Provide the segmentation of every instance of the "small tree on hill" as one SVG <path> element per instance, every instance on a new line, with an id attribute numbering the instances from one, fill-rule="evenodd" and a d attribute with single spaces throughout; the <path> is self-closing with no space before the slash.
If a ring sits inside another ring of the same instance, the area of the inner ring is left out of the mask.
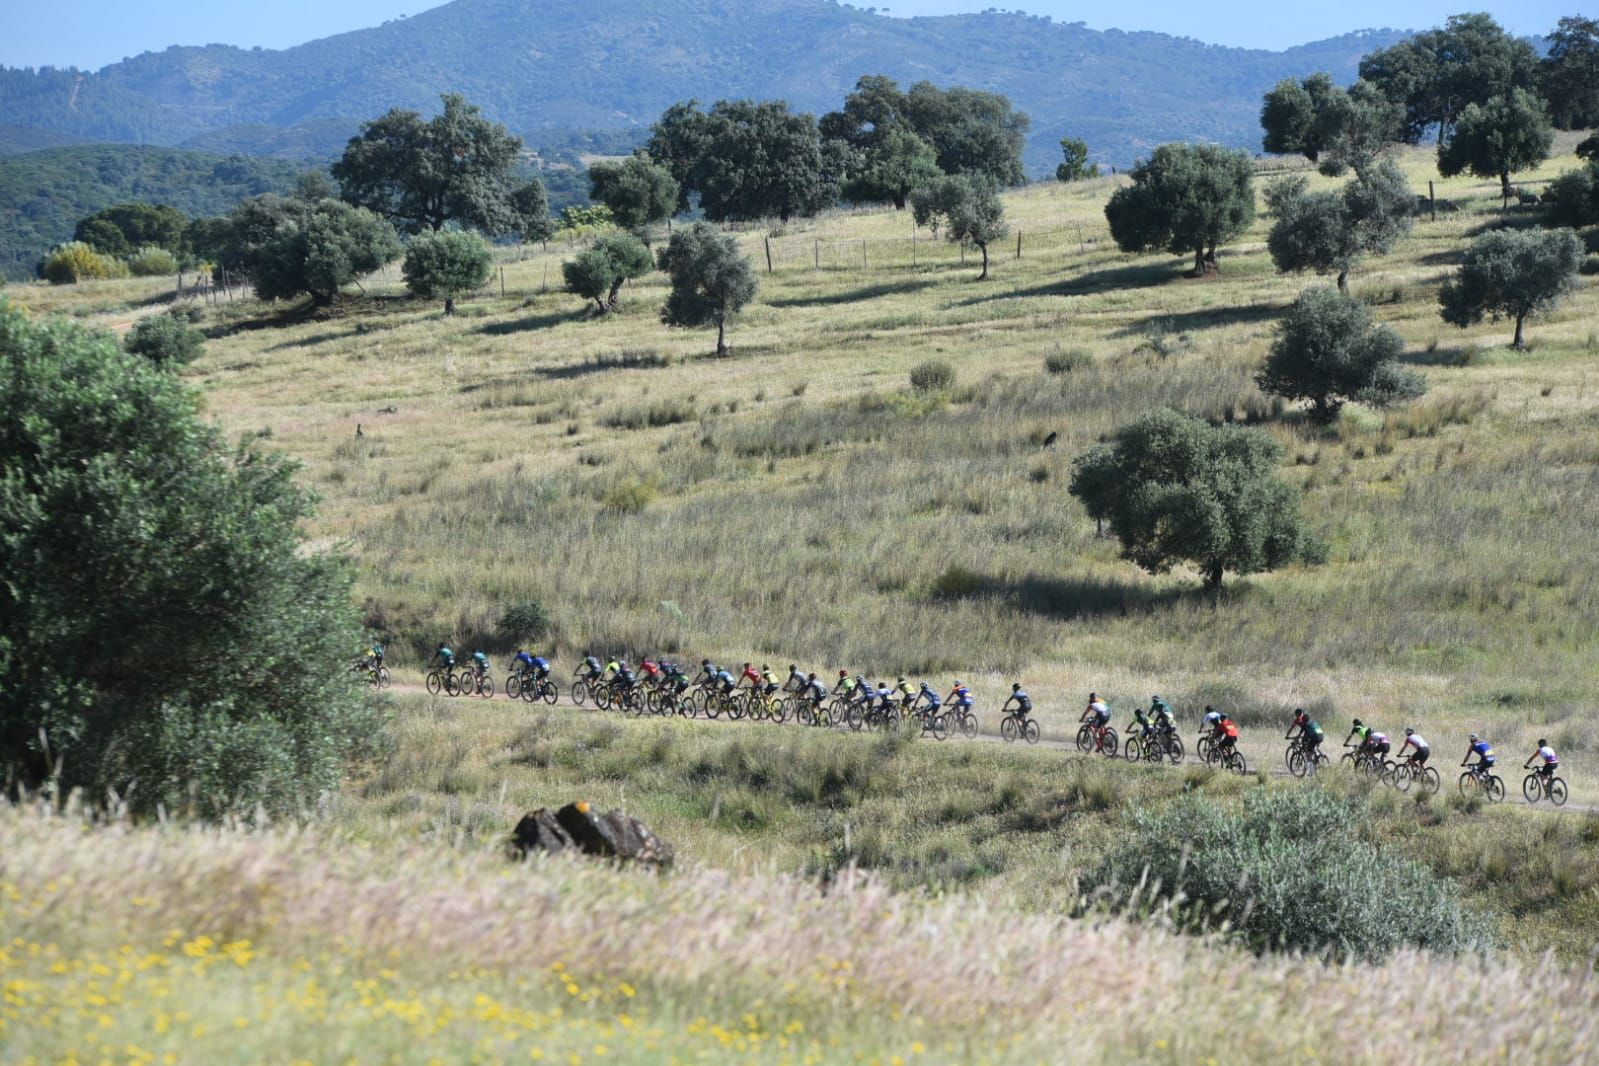
<path id="1" fill-rule="evenodd" d="M 891 129 L 883 134 L 865 151 L 859 172 L 844 183 L 843 192 L 845 199 L 857 203 L 889 201 L 899 210 L 904 208 L 908 198 L 913 191 L 939 178 L 941 174 L 935 152 L 927 142 L 909 130 Z"/>
<path id="2" fill-rule="evenodd" d="M 294 468 L 280 457 L 226 443 L 176 377 L 120 350 L 114 339 L 61 321 L 33 321 L 0 303 L 0 454 L 7 456 L 0 517 L 0 774 L 32 789 L 57 774 L 57 787 L 103 797 L 112 788 L 138 811 L 197 809 L 202 816 L 252 810 L 297 811 L 336 786 L 345 762 L 374 733 L 375 718 L 344 666 L 360 635 L 350 593 L 353 573 L 342 559 L 307 549 L 303 523 L 311 516 L 311 496 L 294 484 Z"/>
<path id="3" fill-rule="evenodd" d="M 1316 288 L 1304 291 L 1284 314 L 1265 365 L 1256 379 L 1262 390 L 1292 400 L 1309 400 L 1315 420 L 1329 422 L 1348 399 L 1379 407 L 1414 398 L 1426 390 L 1421 376 L 1398 365 L 1404 342 L 1392 328 L 1374 323 L 1366 306 L 1331 289 Z"/>
<path id="4" fill-rule="evenodd" d="M 622 162 L 596 162 L 589 167 L 592 200 L 609 207 L 617 225 L 643 237 L 648 227 L 667 221 L 677 212 L 679 193 L 678 184 L 668 169 L 643 156 L 635 155 Z"/>
<path id="5" fill-rule="evenodd" d="M 1583 252 L 1582 241 L 1570 230 L 1540 231 L 1495 230 L 1476 239 L 1468 249 L 1457 275 L 1445 283 L 1440 293 L 1441 318 L 1463 329 L 1484 319 L 1514 318 L 1515 324 L 1514 349 L 1524 349 L 1524 320 L 1530 315 L 1548 307 L 1574 287 Z"/>
<path id="6" fill-rule="evenodd" d="M 481 287 L 488 279 L 492 268 L 492 255 L 486 242 L 478 234 L 462 231 L 440 231 L 420 234 L 412 239 L 406 251 L 402 272 L 408 290 L 413 296 L 424 299 L 444 297 L 446 315 L 454 314 L 456 297 Z"/>
<path id="7" fill-rule="evenodd" d="M 675 232 L 659 256 L 659 267 L 670 275 L 671 291 L 662 314 L 663 321 L 669 325 L 690 328 L 713 324 L 717 327 L 717 356 L 725 356 L 729 350 L 726 340 L 726 321 L 752 299 L 759 286 L 749 259 L 740 253 L 734 238 L 720 234 L 711 224 L 701 222 Z"/>
<path id="8" fill-rule="evenodd" d="M 958 243 L 969 242 L 979 249 L 982 257 L 982 270 L 978 280 L 987 279 L 989 271 L 989 245 L 1008 235 L 1008 227 L 1004 220 L 1003 202 L 995 188 L 984 179 L 961 175 L 941 178 L 913 195 L 914 218 L 917 224 L 933 228 L 936 234 L 941 223 L 947 240 Z"/>
<path id="9" fill-rule="evenodd" d="M 1191 563 L 1199 569 L 1208 588 L 1219 589 L 1226 571 L 1242 574 L 1271 570 L 1298 559 L 1318 557 L 1319 545 L 1302 524 L 1298 491 L 1275 474 L 1282 448 L 1264 431 L 1231 426 L 1216 427 L 1165 408 L 1145 416 L 1119 432 L 1113 445 L 1099 447 L 1077 459 L 1070 488 L 1092 518 L 1107 521 L 1122 545 L 1122 556 L 1152 573 L 1164 573 L 1180 563 Z"/>
<path id="10" fill-rule="evenodd" d="M 370 211 L 338 201 L 325 200 L 309 205 L 296 200 L 268 239 L 250 249 L 246 256 L 247 271 L 259 296 L 265 299 L 288 299 L 304 293 L 310 295 L 316 304 L 324 307 L 337 299 L 341 289 L 398 257 L 402 249 L 393 227 L 383 218 Z"/>
<path id="11" fill-rule="evenodd" d="M 1099 176 L 1099 166 L 1088 162 L 1089 149 L 1085 140 L 1066 137 L 1060 141 L 1064 161 L 1057 165 L 1055 173 L 1056 179 L 1062 182 L 1071 182 Z"/>
<path id="12" fill-rule="evenodd" d="M 1549 223 L 1553 225 L 1582 228 L 1599 223 L 1599 159 L 1593 159 L 1585 166 L 1563 173 L 1552 182 L 1542 197 Z"/>
<path id="13" fill-rule="evenodd" d="M 515 220 L 515 235 L 525 242 L 534 243 L 547 241 L 556 232 L 556 224 L 550 213 L 548 195 L 542 182 L 534 180 L 517 187 L 510 195 L 510 206 Z"/>
<path id="14" fill-rule="evenodd" d="M 1273 187 L 1266 196 L 1278 216 L 1268 237 L 1268 248 L 1279 271 L 1336 274 L 1339 291 L 1347 293 L 1347 273 L 1366 254 L 1386 254 L 1412 225 L 1416 200 L 1398 167 L 1387 159 L 1359 174 L 1340 191 L 1306 193 L 1303 180 Z"/>
<path id="15" fill-rule="evenodd" d="M 1544 103 L 1529 91 L 1514 88 L 1508 95 L 1493 97 L 1484 104 L 1470 104 L 1460 115 L 1452 137 L 1438 150 L 1438 169 L 1443 176 L 1449 177 L 1468 171 L 1477 177 L 1500 178 L 1502 199 L 1507 202 L 1512 192 L 1510 174 L 1535 167 L 1548 157 L 1553 144 L 1553 130 Z"/>
<path id="16" fill-rule="evenodd" d="M 1123 252 L 1166 250 L 1176 254 L 1193 251 L 1195 277 L 1216 266 L 1216 248 L 1245 231 L 1254 218 L 1253 165 L 1246 154 L 1208 145 L 1169 144 L 1158 147 L 1149 160 L 1137 164 L 1131 173 L 1133 185 L 1116 190 L 1104 210 L 1113 236 Z"/>
<path id="17" fill-rule="evenodd" d="M 40 268 L 41 276 L 54 285 L 74 284 L 83 280 L 99 280 L 115 276 L 117 264 L 82 241 L 73 241 L 57 247 L 46 258 Z"/>
<path id="18" fill-rule="evenodd" d="M 648 247 L 631 234 L 612 234 L 598 239 L 592 247 L 581 252 L 572 260 L 563 264 L 562 269 L 567 291 L 593 301 L 601 314 L 616 310 L 619 291 L 626 281 L 647 275 L 654 264 Z"/>
<path id="19" fill-rule="evenodd" d="M 166 313 L 148 316 L 135 324 L 124 341 L 124 347 L 130 353 L 141 357 L 156 365 L 177 368 L 193 361 L 202 352 L 203 338 L 199 331 L 190 326 L 186 317 L 180 313 Z"/>

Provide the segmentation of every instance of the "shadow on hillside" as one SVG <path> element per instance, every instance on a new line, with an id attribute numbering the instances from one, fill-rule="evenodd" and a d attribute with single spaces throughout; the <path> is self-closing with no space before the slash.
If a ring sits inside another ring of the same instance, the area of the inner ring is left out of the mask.
<path id="1" fill-rule="evenodd" d="M 983 577 L 967 597 L 951 596 L 950 600 L 957 602 L 962 598 L 995 600 L 1012 609 L 1059 621 L 1143 615 L 1184 602 L 1207 603 L 1213 601 L 1212 594 L 1200 587 L 1156 589 L 1141 581 L 1083 576 L 1051 577 L 1028 576 L 1017 580 Z"/>
<path id="2" fill-rule="evenodd" d="M 1284 307 L 1268 304 L 1253 304 L 1241 306 L 1206 308 L 1182 312 L 1163 312 L 1130 324 L 1116 333 L 1119 337 L 1142 336 L 1156 330 L 1168 332 L 1190 332 L 1227 326 L 1258 323 L 1274 320 L 1282 314 Z"/>
<path id="3" fill-rule="evenodd" d="M 1165 263 L 1115 267 L 1100 269 L 1035 287 L 1003 291 L 955 302 L 951 306 L 971 306 L 1005 299 L 1058 296 L 1062 297 L 1090 295 L 1118 290 L 1154 287 L 1182 280 L 1184 275 Z"/>
<path id="4" fill-rule="evenodd" d="M 1466 230 L 1464 236 L 1474 238 L 1499 229 L 1526 230 L 1540 228 L 1544 218 L 1542 211 L 1532 210 L 1519 210 L 1513 207 L 1509 212 L 1498 212 L 1483 222 Z"/>
<path id="5" fill-rule="evenodd" d="M 884 296 L 911 293 L 931 287 L 937 282 L 933 279 L 915 279 L 915 280 L 887 283 L 839 292 L 768 300 L 770 306 L 780 308 L 794 308 L 832 306 L 868 300 Z"/>
<path id="6" fill-rule="evenodd" d="M 1398 361 L 1405 364 L 1419 366 L 1462 367 L 1469 365 L 1477 353 L 1475 349 L 1462 346 L 1439 346 L 1432 349 L 1407 350 L 1399 357 Z"/>
<path id="7" fill-rule="evenodd" d="M 505 336 L 551 328 L 564 323 L 580 321 L 588 317 L 587 309 L 552 312 L 545 314 L 522 317 L 507 321 L 489 323 L 477 328 L 476 333 L 491 336 Z"/>

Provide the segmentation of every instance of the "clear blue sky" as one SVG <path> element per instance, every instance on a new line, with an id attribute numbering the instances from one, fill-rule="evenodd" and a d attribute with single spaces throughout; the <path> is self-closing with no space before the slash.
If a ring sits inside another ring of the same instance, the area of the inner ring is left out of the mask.
<path id="1" fill-rule="evenodd" d="M 77 0 L 67 9 L 25 0 L 5 0 L 0 21 L 0 64 L 11 66 L 76 66 L 95 69 L 125 57 L 175 44 L 220 43 L 277 48 L 370 25 L 437 5 L 429 0 L 275 0 L 269 3 L 218 3 L 160 0 Z M 1195 3 L 1190 0 L 1123 0 L 1115 4 L 1035 0 L 1020 5 L 989 0 L 889 0 L 875 5 L 894 16 L 979 11 L 989 7 L 1021 9 L 1067 22 L 1082 21 L 1097 29 L 1156 30 L 1221 44 L 1281 48 L 1364 28 L 1423 28 L 1441 23 L 1450 13 L 1486 8 L 1515 33 L 1547 33 L 1561 16 L 1582 10 L 1574 0 L 1497 0 L 1488 4 L 1473 0 L 1436 3 L 1425 0 L 1349 0 L 1331 4 L 1254 0 L 1232 3 Z M 873 0 L 861 0 L 856 6 L 872 6 Z"/>

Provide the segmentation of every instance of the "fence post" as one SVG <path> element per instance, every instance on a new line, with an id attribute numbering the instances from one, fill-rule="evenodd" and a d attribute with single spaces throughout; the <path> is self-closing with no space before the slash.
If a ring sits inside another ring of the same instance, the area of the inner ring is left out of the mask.
<path id="1" fill-rule="evenodd" d="M 869 269 L 869 265 L 867 259 L 867 243 L 866 239 L 862 239 L 862 247 L 863 271 Z"/>
<path id="2" fill-rule="evenodd" d="M 815 269 L 819 270 L 819 238 L 815 238 L 814 259 L 814 263 Z"/>
<path id="3" fill-rule="evenodd" d="M 1018 227 L 1017 235 L 1016 254 L 1016 258 L 1019 259 L 1022 257 L 1022 230 Z"/>
<path id="4" fill-rule="evenodd" d="M 965 261 L 965 240 L 959 242 L 960 258 L 960 262 L 964 267 Z"/>
<path id="5" fill-rule="evenodd" d="M 501 295 L 503 300 L 506 296 L 505 275 L 503 265 L 499 267 Z"/>
<path id="6" fill-rule="evenodd" d="M 916 230 L 913 228 L 911 240 L 912 260 L 913 270 L 917 265 L 917 258 L 916 254 L 917 240 Z"/>
<path id="7" fill-rule="evenodd" d="M 1076 226 L 1079 239 L 1079 243 L 1080 255 L 1086 251 L 1081 224 L 1077 222 Z"/>
<path id="8" fill-rule="evenodd" d="M 1432 221 L 1436 221 L 1436 202 L 1434 184 L 1433 180 L 1429 180 L 1429 199 L 1431 218 Z"/>
<path id="9" fill-rule="evenodd" d="M 548 293 L 548 277 L 549 265 L 547 260 L 543 266 L 543 280 L 541 284 L 541 293 Z"/>
<path id="10" fill-rule="evenodd" d="M 769 236 L 763 238 L 765 253 L 769 275 L 773 273 L 773 266 L 770 239 Z"/>

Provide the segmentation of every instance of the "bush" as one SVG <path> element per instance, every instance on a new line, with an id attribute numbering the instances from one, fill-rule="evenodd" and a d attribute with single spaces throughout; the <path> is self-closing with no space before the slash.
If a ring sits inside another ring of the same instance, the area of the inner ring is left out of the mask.
<path id="1" fill-rule="evenodd" d="M 150 316 L 138 321 L 128 335 L 123 345 L 129 353 L 140 356 L 157 365 L 170 366 L 181 366 L 193 361 L 202 352 L 202 333 L 189 326 L 186 314 L 167 313 Z"/>
<path id="2" fill-rule="evenodd" d="M 1094 362 L 1092 354 L 1085 348 L 1074 348 L 1066 349 L 1058 348 L 1045 356 L 1044 364 L 1047 371 L 1052 374 L 1063 374 L 1090 367 Z"/>
<path id="3" fill-rule="evenodd" d="M 652 483 L 633 477 L 629 477 L 612 485 L 603 495 L 601 502 L 605 509 L 626 514 L 634 514 L 642 511 L 657 497 L 658 491 Z"/>
<path id="4" fill-rule="evenodd" d="M 42 265 L 42 276 L 54 285 L 73 284 L 83 280 L 93 280 L 111 278 L 117 273 L 113 260 L 98 253 L 85 243 L 75 241 L 60 246 L 50 253 Z"/>
<path id="5" fill-rule="evenodd" d="M 136 277 L 172 276 L 178 272 L 178 260 L 169 252 L 159 247 L 149 246 L 140 249 L 127 259 L 126 264 L 131 274 Z"/>
<path id="6" fill-rule="evenodd" d="M 538 600 L 529 600 L 508 607 L 499 620 L 497 627 L 499 636 L 508 643 L 521 644 L 539 641 L 549 632 L 551 621 L 547 609 Z"/>
<path id="7" fill-rule="evenodd" d="M 345 761 L 375 735 L 373 714 L 345 665 L 360 636 L 350 591 L 354 573 L 342 558 L 307 550 L 302 528 L 312 512 L 311 495 L 294 485 L 294 467 L 281 457 L 231 445 L 197 413 L 197 399 L 172 376 L 122 352 L 111 338 L 58 320 L 35 323 L 0 303 L 0 406 L 13 416 L 0 423 L 0 453 L 8 456 L 7 489 L 0 497 L 0 524 L 7 544 L 0 561 L 0 774 L 29 787 L 83 788 L 96 799 L 112 788 L 138 811 L 195 809 L 197 814 L 300 810 L 337 785 Z"/>
<path id="8" fill-rule="evenodd" d="M 1416 372 L 1397 365 L 1404 348 L 1403 341 L 1391 327 L 1375 323 L 1366 307 L 1332 289 L 1313 288 L 1302 292 L 1281 319 L 1266 363 L 1256 380 L 1262 391 L 1291 400 L 1310 400 L 1314 419 L 1330 422 L 1348 398 L 1379 407 L 1389 406 L 1424 394 L 1426 382 Z"/>
<path id="9" fill-rule="evenodd" d="M 429 299 L 442 296 L 445 300 L 445 314 L 453 314 L 455 298 L 482 286 L 489 278 L 492 268 L 492 254 L 483 238 L 472 232 L 447 230 L 420 234 L 411 240 L 402 265 L 402 272 L 408 291 L 417 298 Z"/>
<path id="10" fill-rule="evenodd" d="M 974 597 L 982 591 L 984 584 L 983 575 L 957 564 L 952 564 L 933 580 L 928 591 L 933 598 L 943 600 L 953 600 Z"/>
<path id="11" fill-rule="evenodd" d="M 1446 953 L 1485 950 L 1492 945 L 1488 923 L 1461 908 L 1453 886 L 1419 865 L 1372 846 L 1350 831 L 1367 818 L 1359 802 L 1337 797 L 1317 788 L 1252 791 L 1240 809 L 1219 807 L 1212 798 L 1190 797 L 1158 812 L 1139 811 L 1125 841 L 1080 883 L 1084 890 L 1118 908 L 1133 907 L 1144 914 L 1160 911 L 1185 931 L 1223 930 L 1255 951 L 1284 950 L 1377 962 L 1405 945 Z"/>
<path id="12" fill-rule="evenodd" d="M 913 368 L 910 373 L 910 382 L 913 388 L 920 392 L 946 392 L 953 388 L 955 381 L 955 372 L 948 362 L 934 359 L 926 361 Z"/>

